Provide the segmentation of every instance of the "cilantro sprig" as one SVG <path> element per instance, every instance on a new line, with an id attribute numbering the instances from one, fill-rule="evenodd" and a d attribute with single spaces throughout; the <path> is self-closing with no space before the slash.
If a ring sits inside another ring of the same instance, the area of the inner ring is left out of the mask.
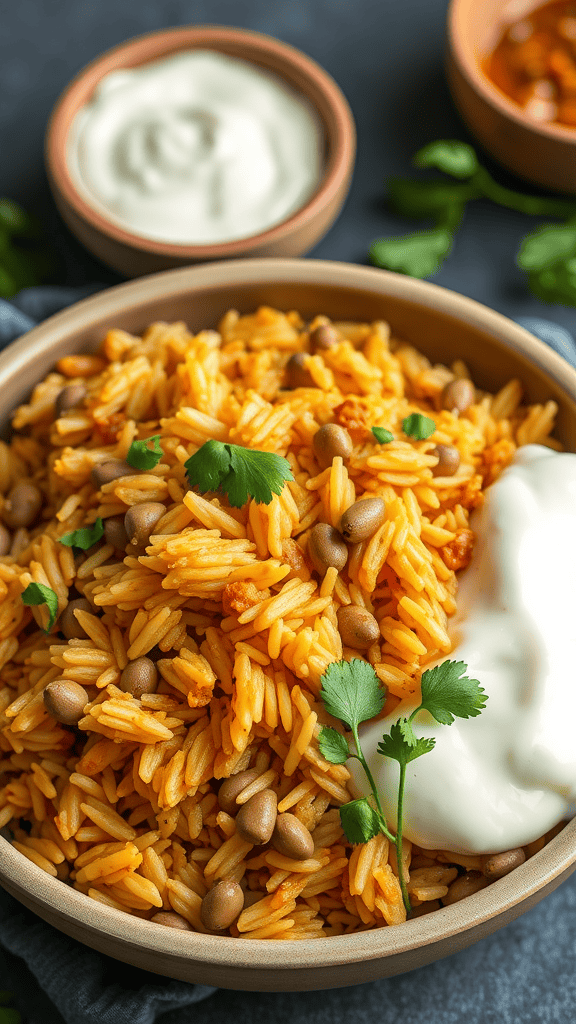
<path id="1" fill-rule="evenodd" d="M 98 517 L 92 526 L 84 527 L 66 534 L 59 538 L 59 542 L 68 547 L 75 547 L 84 550 L 88 550 L 96 544 L 104 536 L 104 526 L 102 518 Z"/>
<path id="2" fill-rule="evenodd" d="M 155 467 L 159 462 L 163 455 L 163 451 L 159 443 L 160 435 L 156 434 L 144 440 L 132 442 L 126 457 L 128 464 L 137 469 L 142 470 L 149 470 Z M 148 446 L 152 442 L 152 449 Z"/>
<path id="3" fill-rule="evenodd" d="M 327 727 L 320 730 L 319 745 L 321 753 L 329 763 L 341 764 L 353 757 L 361 763 L 371 789 L 371 798 L 360 798 L 340 807 L 341 823 L 348 840 L 354 844 L 367 842 L 381 831 L 395 846 L 404 906 L 409 914 L 411 907 L 402 869 L 403 810 L 407 765 L 434 749 L 434 737 L 417 737 L 413 728 L 414 721 L 421 712 L 427 712 L 439 724 L 451 725 L 457 717 L 465 719 L 478 716 L 485 707 L 487 696 L 477 680 L 466 677 L 466 663 L 448 660 L 432 669 L 426 670 L 421 677 L 421 702 L 408 717 L 400 717 L 382 737 L 377 749 L 379 754 L 397 762 L 400 768 L 397 802 L 397 826 L 395 837 L 388 827 L 374 779 L 361 747 L 357 726 L 379 714 L 384 704 L 384 691 L 372 666 L 358 658 L 331 664 L 322 678 L 321 698 L 327 711 L 346 725 L 352 733 L 355 750 L 350 752 L 346 738 L 336 729 Z"/>
<path id="4" fill-rule="evenodd" d="M 473 147 L 458 140 L 436 140 L 415 153 L 413 163 L 417 168 L 438 170 L 449 177 L 408 180 L 393 178 L 388 181 L 388 201 L 392 211 L 402 217 L 432 221 L 433 227 L 403 235 L 374 241 L 369 253 L 371 261 L 377 266 L 420 278 L 429 277 L 436 273 L 450 254 L 468 202 L 479 200 L 488 200 L 500 206 L 529 215 L 564 220 L 565 224 L 543 224 L 523 239 L 516 260 L 518 267 L 527 273 L 529 287 L 542 301 L 576 306 L 576 201 L 522 194 L 499 184 L 480 163 Z"/>
<path id="5" fill-rule="evenodd" d="M 21 597 L 24 604 L 28 606 L 36 606 L 46 604 L 49 612 L 49 618 L 47 627 L 45 632 L 49 634 L 55 622 L 58 610 L 58 597 L 54 590 L 47 586 L 36 582 L 31 582 L 22 593 Z"/>
<path id="6" fill-rule="evenodd" d="M 288 461 L 278 454 L 245 448 L 241 446 L 210 440 L 184 463 L 190 487 L 197 487 L 202 494 L 208 491 L 220 491 L 226 494 L 231 507 L 241 508 L 251 498 L 258 503 L 270 504 L 273 494 L 280 495 L 286 481 L 294 480 Z"/>

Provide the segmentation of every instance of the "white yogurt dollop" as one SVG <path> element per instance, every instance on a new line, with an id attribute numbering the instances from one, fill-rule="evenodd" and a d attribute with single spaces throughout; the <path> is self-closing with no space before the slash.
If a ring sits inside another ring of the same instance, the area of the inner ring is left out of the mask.
<path id="1" fill-rule="evenodd" d="M 440 727 L 424 712 L 416 719 L 415 733 L 436 738 L 434 751 L 408 765 L 404 806 L 404 835 L 422 847 L 474 854 L 497 852 L 525 845 L 540 836 L 568 813 L 576 795 L 576 455 L 532 445 L 519 449 L 513 463 L 487 491 L 485 504 L 471 517 L 477 540 L 471 564 L 460 576 L 458 608 L 450 627 L 455 647 L 449 658 L 467 663 L 467 675 L 478 680 L 488 695 L 486 707 L 478 717 Z M 381 721 L 364 725 L 360 731 L 362 746 L 374 774 L 389 821 L 394 825 L 398 776 L 397 764 L 376 754 L 377 743 L 390 726 Z M 359 790 L 368 795 L 362 772 L 351 762 L 354 780 Z M 394 716 L 406 715 L 418 702 L 401 703 Z"/>
<path id="2" fill-rule="evenodd" d="M 181 244 L 206 244 L 224 242 L 256 234 L 288 218 L 308 201 L 320 181 L 324 138 L 319 119 L 304 97 L 289 88 L 282 80 L 252 64 L 214 52 L 197 50 L 182 52 L 144 66 L 110 73 L 101 81 L 92 99 L 78 112 L 68 136 L 67 161 L 75 186 L 90 205 L 125 229 L 146 238 Z"/>

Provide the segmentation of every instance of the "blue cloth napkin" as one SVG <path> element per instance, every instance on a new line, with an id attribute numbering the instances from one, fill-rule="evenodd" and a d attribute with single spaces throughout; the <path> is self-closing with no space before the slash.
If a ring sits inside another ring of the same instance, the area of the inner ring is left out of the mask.
<path id="1" fill-rule="evenodd" d="M 338 992 L 296 994 L 290 997 L 279 994 L 218 993 L 204 1008 L 195 1006 L 218 990 L 202 984 L 193 985 L 161 978 L 96 953 L 50 927 L 0 889 L 0 989 L 13 989 L 27 1024 L 188 1024 L 192 1021 L 216 1024 L 226 1018 L 240 1024 L 265 1024 L 270 1020 L 288 1020 L 302 1024 L 329 1024 L 341 1018 L 342 1000 Z M 435 1024 L 486 1024 L 495 1020 L 503 1024 L 563 1024 L 572 1021 L 576 990 L 572 980 L 576 934 L 576 879 L 572 879 L 557 893 L 503 931 L 456 956 L 403 976 L 349 989 L 346 995 L 346 1018 L 364 1024 L 416 1024 L 431 1018 Z M 47 287 L 23 290 L 11 303 L 0 299 L 0 349 L 46 317 L 99 289 L 98 285 L 76 289 Z M 568 331 L 551 321 L 534 318 L 517 320 L 576 367 L 576 343 Z M 549 973 L 557 978 L 557 987 L 545 983 Z M 538 1005 L 538 993 L 546 991 L 545 1005 Z"/>

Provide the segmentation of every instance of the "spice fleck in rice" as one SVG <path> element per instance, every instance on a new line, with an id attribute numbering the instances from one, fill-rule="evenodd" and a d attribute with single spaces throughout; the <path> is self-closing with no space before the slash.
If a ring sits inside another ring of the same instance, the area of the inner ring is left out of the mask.
<path id="1" fill-rule="evenodd" d="M 318 734 L 329 720 L 319 698 L 322 675 L 331 661 L 365 656 L 387 689 L 386 713 L 418 688 L 422 668 L 451 651 L 447 622 L 456 609 L 456 572 L 468 563 L 474 539 L 468 517 L 521 443 L 553 446 L 555 403 L 523 406 L 521 383 L 512 380 L 495 396 L 476 390 L 474 403 L 463 413 L 442 409 L 441 392 L 453 380 L 470 376 L 463 363 L 440 367 L 391 333 L 387 324 L 333 323 L 335 346 L 304 359 L 311 386 L 286 389 L 285 365 L 296 352 L 309 353 L 309 337 L 325 316 L 305 326 L 299 315 L 264 307 L 245 317 L 231 310 L 216 330 L 190 334 L 184 324 L 154 323 L 140 339 L 118 329 L 107 332 L 99 356 L 66 356 L 14 414 L 12 441 L 0 444 L 0 515 L 9 523 L 10 493 L 24 479 L 41 494 L 41 514 L 0 534 L 0 827 L 9 826 L 16 849 L 40 868 L 99 902 L 147 920 L 160 910 L 175 912 L 195 931 L 206 932 L 201 903 L 213 884 L 227 878 L 246 890 L 245 908 L 224 933 L 248 939 L 304 939 L 397 924 L 405 919 L 395 853 L 383 835 L 352 848 L 341 829 L 338 807 L 350 799 L 348 768 L 328 763 L 318 751 Z M 289 461 L 293 477 L 267 506 L 251 500 L 241 508 L 231 507 L 223 494 L 191 491 L 183 464 L 210 439 L 280 455 Z M 318 573 L 308 553 L 309 535 L 318 522 L 338 527 L 343 511 L 365 496 L 382 498 L 386 512 L 370 538 L 350 545 L 346 568 Z M 405 840 L 403 867 L 415 915 L 438 907 L 459 874 L 481 870 L 481 859 L 419 849 Z M 312 836 L 313 854 L 301 859 L 249 840 L 236 817 L 272 792 L 279 814 L 293 815 Z M 147 541 L 118 549 L 110 532 L 85 552 L 59 543 L 65 534 L 124 514 L 145 502 L 165 506 Z M 125 460 L 132 442 L 159 435 L 162 455 L 156 466 L 94 483 L 94 473 L 112 459 Z M 337 611 L 358 605 L 376 618 L 380 635 L 362 652 L 342 645 Z M 46 687 L 59 682 L 79 684 L 87 696 L 74 727 L 54 719 L 44 700 Z M 329 422 L 349 432 L 353 452 L 322 469 L 312 444 L 316 431 Z M 55 593 L 58 617 L 49 635 L 46 605 L 26 606 L 21 595 L 32 581 Z M 434 420 L 436 430 L 426 441 L 405 437 L 401 421 L 418 410 Z M 150 692 L 129 689 L 125 669 L 142 657 L 153 666 Z M 217 801 L 220 784 L 249 770 L 231 815 Z M 460 463 L 452 476 L 434 476 L 437 444 L 456 447 Z M 79 406 L 56 417 L 55 399 L 69 383 L 84 388 Z M 83 598 L 66 633 L 61 628 L 68 603 Z M 390 443 L 378 444 L 370 427 L 383 426 L 395 436 Z"/>

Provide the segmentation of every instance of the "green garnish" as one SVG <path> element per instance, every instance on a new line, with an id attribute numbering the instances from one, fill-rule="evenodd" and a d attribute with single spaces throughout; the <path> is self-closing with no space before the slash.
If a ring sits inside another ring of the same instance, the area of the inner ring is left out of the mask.
<path id="1" fill-rule="evenodd" d="M 380 427 L 372 427 L 371 430 L 377 442 L 381 444 L 385 444 L 390 442 L 394 440 L 394 435 L 389 431 L 384 428 Z"/>
<path id="2" fill-rule="evenodd" d="M 389 206 L 400 216 L 432 221 L 434 226 L 414 233 L 374 241 L 369 254 L 371 261 L 378 266 L 421 278 L 435 274 L 449 255 L 468 202 L 480 199 L 488 200 L 500 206 L 529 215 L 568 220 L 562 225 L 544 225 L 525 237 L 516 258 L 517 265 L 527 273 L 530 289 L 544 301 L 576 305 L 576 203 L 572 201 L 523 194 L 500 185 L 480 163 L 471 145 L 455 140 L 439 140 L 429 144 L 416 153 L 412 163 L 418 168 L 439 170 L 456 181 L 439 178 L 419 180 L 389 179 Z"/>
<path id="3" fill-rule="evenodd" d="M 159 462 L 163 455 L 163 451 L 159 443 L 160 434 L 158 434 L 141 441 L 133 441 L 129 449 L 126 458 L 127 463 L 138 470 L 149 470 L 155 467 Z M 152 442 L 152 448 L 148 447 Z"/>
<path id="4" fill-rule="evenodd" d="M 426 439 L 432 435 L 436 429 L 436 424 L 431 418 L 427 417 L 420 413 L 414 413 L 403 419 L 402 423 L 402 427 L 405 434 L 417 440 L 422 440 Z"/>
<path id="5" fill-rule="evenodd" d="M 0 991 L 0 1024 L 21 1024 L 22 1018 L 20 1013 L 15 1009 L 8 1006 L 9 1003 L 13 1002 L 14 997 L 12 992 L 6 991 Z"/>
<path id="6" fill-rule="evenodd" d="M 68 547 L 75 547 L 83 550 L 87 550 L 94 546 L 104 535 L 104 527 L 102 518 L 98 517 L 92 526 L 81 528 L 65 535 L 59 538 L 59 542 Z"/>
<path id="7" fill-rule="evenodd" d="M 421 680 L 422 701 L 408 718 L 403 717 L 393 724 L 378 745 L 378 753 L 399 763 L 400 773 L 397 800 L 397 825 L 395 837 L 389 830 L 374 780 L 361 748 L 357 725 L 380 713 L 384 703 L 384 695 L 381 684 L 372 666 L 358 658 L 348 662 L 342 661 L 330 665 L 322 678 L 321 698 L 327 711 L 351 729 L 356 752 L 350 753 L 346 738 L 333 728 L 322 728 L 319 738 L 319 749 L 329 763 L 341 764 L 349 758 L 355 758 L 361 763 L 369 783 L 373 802 L 365 798 L 349 802 L 340 808 L 341 823 L 348 840 L 354 844 L 367 842 L 381 831 L 395 846 L 404 906 L 409 914 L 411 907 L 401 867 L 402 860 L 403 809 L 407 764 L 434 749 L 435 739 L 415 736 L 412 724 L 419 713 L 426 710 L 439 724 L 452 724 L 455 717 L 468 718 L 478 716 L 485 707 L 487 697 L 478 681 L 465 677 L 466 665 L 462 662 L 447 661 L 423 673 Z"/>
<path id="8" fill-rule="evenodd" d="M 55 621 L 58 610 L 58 599 L 57 595 L 51 588 L 39 583 L 31 582 L 23 592 L 21 596 L 24 604 L 30 606 L 37 606 L 45 603 L 49 612 L 49 620 L 45 632 L 50 633 Z"/>
<path id="9" fill-rule="evenodd" d="M 0 297 L 9 298 L 24 288 L 37 285 L 48 279 L 53 279 L 57 269 L 54 255 L 46 245 L 40 222 L 12 200 L 3 197 L 0 201 Z"/>
<path id="10" fill-rule="evenodd" d="M 270 504 L 274 493 L 280 496 L 285 482 L 294 479 L 288 461 L 274 453 L 253 450 L 236 445 L 210 440 L 184 463 L 190 487 L 197 487 L 202 494 L 208 491 L 220 491 L 226 494 L 230 505 L 237 508 L 244 506 L 250 497 L 258 503 Z"/>

